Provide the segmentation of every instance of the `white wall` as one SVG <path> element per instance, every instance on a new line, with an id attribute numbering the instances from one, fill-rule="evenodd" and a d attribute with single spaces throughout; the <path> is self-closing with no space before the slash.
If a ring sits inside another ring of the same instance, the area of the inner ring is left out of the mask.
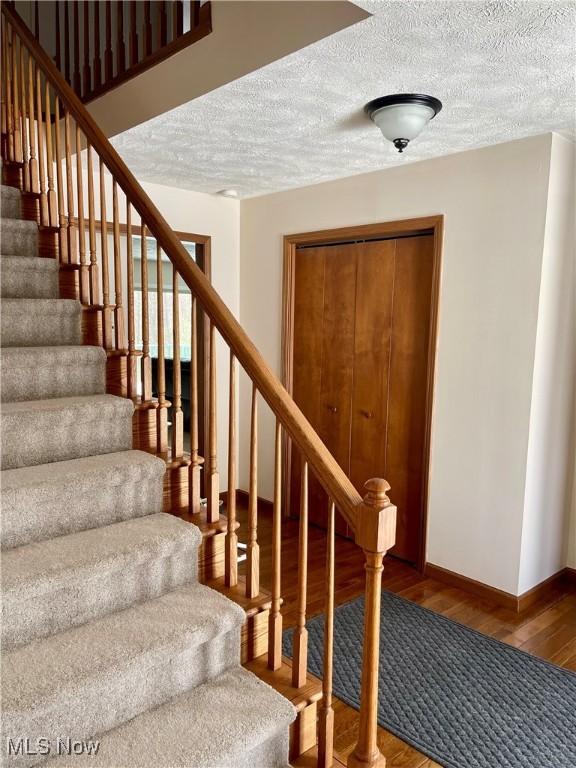
<path id="1" fill-rule="evenodd" d="M 445 216 L 432 438 L 427 561 L 515 594 L 518 586 L 533 373 L 548 184 L 551 135 L 545 135 L 244 201 L 241 208 L 240 316 L 242 324 L 277 373 L 281 369 L 282 236 L 286 234 L 436 214 Z M 272 420 L 262 414 L 260 434 L 260 495 L 270 498 L 272 487 Z M 248 445 L 248 390 L 242 387 L 240 434 L 242 446 Z M 246 461 L 240 483 L 246 488 Z"/>
<path id="2" fill-rule="evenodd" d="M 566 563 L 571 521 L 571 500 L 575 461 L 574 390 L 576 363 L 575 296 L 575 234 L 574 230 L 575 198 L 574 192 L 575 172 L 575 149 L 573 144 L 555 134 L 552 140 L 550 170 L 541 280 L 527 465 L 521 560 L 518 590 L 521 594 L 559 571 Z"/>

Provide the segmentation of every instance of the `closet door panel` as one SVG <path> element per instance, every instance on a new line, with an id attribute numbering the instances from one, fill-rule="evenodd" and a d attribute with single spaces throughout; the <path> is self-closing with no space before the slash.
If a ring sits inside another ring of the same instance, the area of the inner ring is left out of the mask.
<path id="1" fill-rule="evenodd" d="M 392 486 L 391 496 L 398 508 L 396 546 L 391 552 L 414 563 L 418 560 L 422 526 L 425 458 L 424 454 L 426 423 L 426 407 L 433 257 L 433 236 L 397 239 L 391 355 L 386 471 L 385 476 Z"/>
<path id="2" fill-rule="evenodd" d="M 297 249 L 295 265 L 294 302 L 293 387 L 293 398 L 311 424 L 317 429 L 320 422 L 320 404 L 322 373 L 323 338 L 324 316 L 324 277 L 326 256 L 325 249 L 313 248 Z M 291 464 L 290 511 L 292 516 L 298 516 L 300 504 L 301 455 L 297 449 L 292 448 Z M 319 490 L 317 481 L 309 474 L 310 497 L 315 499 L 314 506 L 319 506 Z"/>
<path id="3" fill-rule="evenodd" d="M 324 282 L 324 319 L 319 434 L 342 468 L 348 475 L 350 470 L 351 409 L 354 363 L 354 336 L 355 320 L 357 247 L 354 243 L 326 247 L 326 264 Z M 327 500 L 323 500 L 322 507 L 315 521 L 325 526 L 327 514 Z M 348 527 L 339 515 L 336 522 L 336 531 L 346 535 Z"/>
<path id="4" fill-rule="evenodd" d="M 388 395 L 390 368 L 390 354 L 393 307 L 393 293 L 396 240 L 363 243 L 358 256 L 356 291 L 356 309 L 354 359 L 354 372 L 350 477 L 359 492 L 364 495 L 363 485 L 370 477 L 386 477 L 386 440 L 388 413 Z"/>

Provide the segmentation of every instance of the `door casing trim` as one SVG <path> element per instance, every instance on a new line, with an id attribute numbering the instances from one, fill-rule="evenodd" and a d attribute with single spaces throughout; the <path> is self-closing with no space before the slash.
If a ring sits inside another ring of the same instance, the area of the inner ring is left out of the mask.
<path id="1" fill-rule="evenodd" d="M 288 235 L 283 237 L 282 334 L 282 368 L 281 373 L 282 383 L 291 396 L 293 391 L 294 306 L 296 251 L 299 246 L 323 245 L 368 240 L 384 239 L 402 236 L 429 234 L 433 235 L 433 261 L 430 326 L 429 335 L 426 396 L 426 419 L 424 441 L 423 511 L 419 541 L 419 551 L 416 567 L 423 573 L 426 561 L 429 490 L 430 458 L 433 400 L 435 380 L 438 331 L 441 265 L 444 225 L 444 215 L 437 215 L 324 230 Z M 283 509 L 286 516 L 290 508 L 291 447 L 289 438 L 283 435 Z M 393 487 L 390 493 L 393 502 Z"/>

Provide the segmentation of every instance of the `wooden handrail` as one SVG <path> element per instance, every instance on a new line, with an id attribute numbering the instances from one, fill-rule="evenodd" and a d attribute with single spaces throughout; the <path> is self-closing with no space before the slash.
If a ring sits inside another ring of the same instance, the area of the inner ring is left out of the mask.
<path id="1" fill-rule="evenodd" d="M 194 263 L 176 235 L 108 140 L 53 62 L 37 42 L 25 24 L 9 5 L 2 3 L 2 11 L 41 67 L 87 138 L 147 226 L 186 284 L 193 292 L 205 311 L 276 416 L 289 436 L 297 445 L 308 463 L 355 533 L 359 526 L 358 511 L 362 503 L 362 498 L 349 479 L 271 369 L 234 316 L 224 303 L 199 267 Z"/>

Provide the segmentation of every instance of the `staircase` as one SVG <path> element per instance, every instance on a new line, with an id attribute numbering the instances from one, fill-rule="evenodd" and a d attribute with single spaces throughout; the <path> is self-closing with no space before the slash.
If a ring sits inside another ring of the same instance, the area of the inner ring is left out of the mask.
<path id="1" fill-rule="evenodd" d="M 301 765 L 340 766 L 334 751 L 335 712 L 332 703 L 336 509 L 345 518 L 365 559 L 365 622 L 357 746 L 347 758 L 348 768 L 383 768 L 385 762 L 376 745 L 381 576 L 385 552 L 394 544 L 396 512 L 385 479 L 368 479 L 360 495 L 179 240 L 10 3 L 2 3 L 1 149 L 2 155 L 1 328 L 2 568 L 2 657 L 3 755 L 7 766 L 57 765 L 140 768 L 211 768 Z M 309 470 L 325 490 L 329 500 L 324 592 L 325 638 L 322 681 L 307 675 L 307 559 Z M 289 456 L 301 456 L 300 527 L 292 666 L 282 658 L 283 609 L 282 572 L 283 478 Z M 258 479 L 258 401 L 272 410 L 275 426 L 270 581 L 263 587 L 260 582 Z M 252 383 L 249 444 L 248 520 L 240 527 L 237 518 L 237 379 L 241 367 Z M 228 438 L 226 507 L 222 516 L 217 419 L 227 418 Z M 137 222 L 144 255 L 153 239 L 156 261 L 140 260 L 140 316 L 136 314 L 133 238 Z M 220 341 L 230 350 L 226 409 L 218 401 L 216 346 Z M 190 348 L 190 432 L 183 431 L 181 348 Z M 173 349 L 171 402 L 167 398 L 166 343 Z M 186 339 L 180 293 L 182 283 L 190 293 Z M 245 572 L 239 567 L 238 541 L 246 542 Z M 198 431 L 207 424 L 202 454 Z M 247 662 L 258 678 L 240 665 Z M 201 401 L 200 382 L 207 384 Z"/>
<path id="2" fill-rule="evenodd" d="M 52 757 L 46 765 L 103 766 L 130 766 L 285 766 L 288 762 L 288 727 L 296 715 L 289 702 L 240 666 L 240 631 L 246 615 L 235 603 L 197 581 L 200 529 L 162 511 L 163 460 L 132 448 L 132 401 L 105 393 L 106 354 L 102 348 L 81 345 L 81 307 L 78 301 L 59 298 L 58 262 L 38 256 L 38 225 L 20 218 L 20 191 L 2 185 L 1 297 L 1 343 L 2 403 L 1 420 L 2 582 L 3 586 L 2 647 L 3 752 L 6 766 L 36 766 L 44 756 L 34 754 L 43 738 L 50 738 Z M 56 757 L 61 738 L 100 741 L 97 755 Z M 14 746 L 21 753 L 8 755 L 8 738 Z"/>

